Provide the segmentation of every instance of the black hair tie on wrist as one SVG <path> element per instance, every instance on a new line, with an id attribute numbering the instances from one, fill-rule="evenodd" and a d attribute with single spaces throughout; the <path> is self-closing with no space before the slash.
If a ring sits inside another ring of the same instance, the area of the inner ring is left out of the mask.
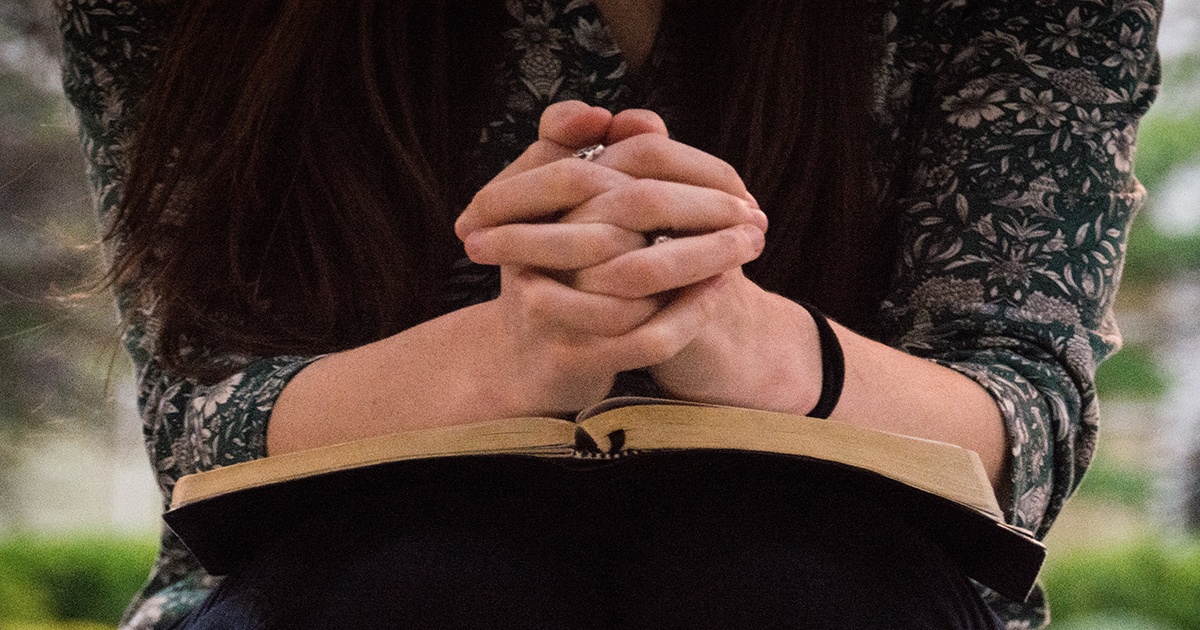
<path id="1" fill-rule="evenodd" d="M 844 386 L 845 371 L 844 354 L 839 340 L 823 313 L 812 305 L 797 301 L 796 303 L 805 309 L 812 316 L 818 331 L 822 368 L 822 377 L 820 397 L 812 410 L 807 415 L 814 418 L 824 419 L 829 417 L 838 403 Z"/>

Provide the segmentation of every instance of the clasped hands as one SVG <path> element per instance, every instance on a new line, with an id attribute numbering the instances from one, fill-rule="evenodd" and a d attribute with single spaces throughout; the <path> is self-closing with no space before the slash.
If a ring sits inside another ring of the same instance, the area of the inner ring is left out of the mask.
<path id="1" fill-rule="evenodd" d="M 664 122 L 650 111 L 632 110 L 615 114 L 576 101 L 551 105 L 541 119 L 539 140 L 477 194 L 455 226 L 472 261 L 501 267 L 501 297 L 489 304 L 503 333 L 495 335 L 497 366 L 519 370 L 509 380 L 510 406 L 518 413 L 571 413 L 604 397 L 619 371 L 646 367 L 670 395 L 691 400 L 778 408 L 808 405 L 809 386 L 791 392 L 772 390 L 788 366 L 770 365 L 781 338 L 805 340 L 794 332 L 805 327 L 785 300 L 766 292 L 744 277 L 740 266 L 757 258 L 763 249 L 768 220 L 734 169 L 718 158 L 669 139 Z M 593 162 L 574 158 L 578 148 L 603 142 L 608 149 Z M 819 377 L 819 355 L 792 362 Z M 679 237 L 648 247 L 645 234 L 664 231 Z"/>

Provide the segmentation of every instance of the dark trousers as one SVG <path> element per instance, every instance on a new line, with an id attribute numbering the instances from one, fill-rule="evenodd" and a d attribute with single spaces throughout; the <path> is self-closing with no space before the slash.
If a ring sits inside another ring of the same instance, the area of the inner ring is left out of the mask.
<path id="1" fill-rule="evenodd" d="M 861 500 L 846 479 L 813 479 L 799 486 L 769 473 L 708 467 L 636 472 L 615 465 L 610 472 L 588 472 L 568 484 L 539 484 L 535 487 L 491 486 L 485 481 L 464 510 L 460 493 L 449 506 L 427 501 L 412 513 L 397 505 L 351 509 L 309 520 L 284 535 L 224 582 L 177 630 L 291 628 L 634 628 L 963 629 L 997 629 L 1002 625 L 982 602 L 972 584 L 942 552 L 876 500 Z"/>

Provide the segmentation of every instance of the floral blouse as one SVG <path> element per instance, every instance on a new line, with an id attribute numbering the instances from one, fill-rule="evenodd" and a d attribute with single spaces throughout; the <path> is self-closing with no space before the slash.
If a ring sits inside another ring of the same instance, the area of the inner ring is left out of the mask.
<path id="1" fill-rule="evenodd" d="M 1155 43 L 1161 0 L 873 0 L 887 4 L 880 30 L 887 49 L 877 76 L 875 113 L 880 165 L 901 221 L 902 237 L 892 287 L 880 313 L 892 346 L 951 367 L 975 380 L 993 395 L 1005 419 L 1011 447 L 1011 522 L 1044 535 L 1077 483 L 1094 451 L 1098 421 L 1094 374 L 1097 365 L 1121 343 L 1112 314 L 1130 223 L 1145 194 L 1131 172 L 1137 121 L 1153 101 L 1159 76 Z M 118 290 L 118 301 L 129 323 L 124 342 L 135 363 L 147 449 L 166 502 L 176 479 L 186 474 L 265 456 L 265 431 L 273 403 L 285 384 L 314 357 L 218 357 L 240 371 L 214 385 L 174 376 L 156 360 L 154 316 L 131 307 L 125 292 Z M 481 170 L 493 174 L 535 139 L 539 113 L 552 102 L 574 98 L 615 109 L 633 105 L 627 67 L 592 0 L 505 0 L 512 21 L 504 35 L 511 45 L 500 75 L 506 94 L 483 134 Z M 103 223 L 121 203 L 128 144 L 137 123 L 138 102 L 154 64 L 159 39 L 177 4 L 161 0 L 57 0 L 64 40 L 64 85 L 77 110 L 97 210 Z M 165 628 L 205 597 L 217 581 L 203 572 L 177 538 L 164 529 L 160 556 L 121 628 Z M 1040 591 L 1021 604 L 985 591 L 984 596 L 1012 629 L 1044 627 L 1047 618 Z M 488 300 L 496 275 L 464 263 L 455 301 Z"/>

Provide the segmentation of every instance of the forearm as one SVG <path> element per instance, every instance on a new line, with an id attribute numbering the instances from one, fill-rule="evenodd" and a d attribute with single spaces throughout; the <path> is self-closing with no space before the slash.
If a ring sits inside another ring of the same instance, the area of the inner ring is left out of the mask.
<path id="1" fill-rule="evenodd" d="M 481 341 L 493 337 L 487 303 L 445 315 L 382 340 L 325 357 L 304 369 L 289 382 L 277 401 L 268 426 L 267 439 L 268 453 L 273 455 L 406 430 L 458 424 L 510 415 L 505 385 L 500 381 L 505 374 L 485 368 L 495 362 L 488 354 L 493 346 Z"/>
<path id="2" fill-rule="evenodd" d="M 763 290 L 743 279 L 738 290 L 727 293 L 727 316 L 714 319 L 708 333 L 667 364 L 651 368 L 670 393 L 684 398 L 805 415 L 815 406 L 821 389 L 821 360 L 816 326 L 806 310 L 790 300 Z M 833 323 L 845 354 L 846 374 L 844 389 L 830 420 L 955 444 L 979 453 L 994 487 L 1004 486 L 1007 455 L 1007 438 L 999 409 L 989 394 L 975 382 L 953 370 L 871 340 Z"/>
<path id="3" fill-rule="evenodd" d="M 864 337 L 834 323 L 846 357 L 846 378 L 842 396 L 830 419 L 912 436 L 952 443 L 976 452 L 980 457 L 994 487 L 1005 487 L 1008 455 L 1007 438 L 1000 410 L 990 394 L 974 381 L 955 371 L 931 361 L 916 357 Z"/>
<path id="4" fill-rule="evenodd" d="M 505 268 L 500 298 L 444 315 L 380 341 L 323 358 L 297 374 L 280 395 L 267 430 L 268 453 L 277 454 L 401 431 L 519 416 L 566 416 L 604 398 L 619 371 L 657 363 L 677 353 L 694 338 L 700 320 L 687 295 L 703 291 L 703 287 L 683 292 L 676 304 L 659 310 L 656 302 L 588 295 L 570 289 L 537 272 Z"/>

